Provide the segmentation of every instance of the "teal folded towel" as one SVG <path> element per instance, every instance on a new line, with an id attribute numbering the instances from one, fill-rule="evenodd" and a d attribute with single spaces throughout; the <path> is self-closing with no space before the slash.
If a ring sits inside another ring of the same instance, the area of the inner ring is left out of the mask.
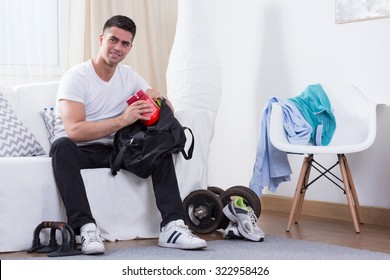
<path id="1" fill-rule="evenodd" d="M 295 104 L 299 109 L 302 113 L 306 120 L 313 128 L 311 136 L 311 140 L 317 145 L 321 146 L 325 146 L 329 144 L 334 134 L 336 127 L 336 121 L 330 101 L 327 95 L 320 84 L 308 85 L 305 90 L 298 96 L 293 98 L 288 99 Z"/>

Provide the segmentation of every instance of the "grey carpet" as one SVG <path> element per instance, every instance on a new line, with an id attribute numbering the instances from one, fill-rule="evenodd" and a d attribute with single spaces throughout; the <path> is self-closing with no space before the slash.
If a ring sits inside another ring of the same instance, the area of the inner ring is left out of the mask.
<path id="1" fill-rule="evenodd" d="M 49 259 L 68 259 L 103 260 L 107 259 L 114 260 L 240 260 L 244 259 L 249 260 L 390 260 L 390 254 L 362 250 L 310 241 L 306 241 L 276 236 L 266 236 L 265 242 L 254 242 L 242 240 L 225 240 L 209 241 L 207 249 L 199 250 L 182 250 L 163 248 L 156 246 L 144 246 L 111 250 L 102 255 L 90 256 L 85 255 L 54 258 Z M 43 259 L 39 257 L 33 259 Z"/>

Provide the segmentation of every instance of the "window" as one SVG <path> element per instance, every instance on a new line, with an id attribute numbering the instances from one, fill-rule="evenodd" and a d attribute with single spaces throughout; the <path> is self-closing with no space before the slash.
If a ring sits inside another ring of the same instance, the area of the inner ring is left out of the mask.
<path id="1" fill-rule="evenodd" d="M 0 45 L 0 80 L 9 82 L 13 80 L 21 82 L 32 81 L 41 81 L 55 79 L 64 72 L 66 60 L 66 21 L 67 1 L 61 0 L 0 0 L 0 27 L 2 31 L 2 42 Z"/>

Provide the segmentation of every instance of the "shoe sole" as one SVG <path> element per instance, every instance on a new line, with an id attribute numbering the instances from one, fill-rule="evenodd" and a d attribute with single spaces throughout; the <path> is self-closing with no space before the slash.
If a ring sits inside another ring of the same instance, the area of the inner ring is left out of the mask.
<path id="1" fill-rule="evenodd" d="M 86 255 L 96 255 L 103 254 L 105 253 L 105 249 L 104 251 L 96 250 L 88 252 L 86 252 L 82 250 L 82 253 Z"/>
<path id="2" fill-rule="evenodd" d="M 250 241 L 261 242 L 264 240 L 264 236 L 259 239 L 255 239 L 250 235 L 248 235 L 246 231 L 244 229 L 241 224 L 241 222 L 234 214 L 230 209 L 230 204 L 227 205 L 227 206 L 223 208 L 223 212 L 231 221 L 235 222 L 238 226 L 238 230 L 241 235 Z"/>
<path id="3" fill-rule="evenodd" d="M 191 250 L 202 249 L 207 248 L 207 244 L 201 245 L 182 245 L 170 243 L 166 243 L 160 242 L 159 241 L 158 246 L 166 248 L 172 248 L 176 249 Z"/>
<path id="4" fill-rule="evenodd" d="M 244 237 L 240 235 L 237 235 L 233 230 L 229 230 L 224 236 L 223 238 L 226 239 L 244 239 Z"/>
<path id="5" fill-rule="evenodd" d="M 90 248 L 89 250 L 85 250 L 81 249 L 82 253 L 86 255 L 96 255 L 103 254 L 105 253 L 105 249 L 104 247 L 102 248 Z"/>

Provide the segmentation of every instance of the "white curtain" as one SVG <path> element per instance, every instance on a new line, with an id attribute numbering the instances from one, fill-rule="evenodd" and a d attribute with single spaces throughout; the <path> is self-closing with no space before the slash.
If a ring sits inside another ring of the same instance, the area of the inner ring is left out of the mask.
<path id="1" fill-rule="evenodd" d="M 69 67 L 89 59 L 98 53 L 98 37 L 101 33 L 104 24 L 107 19 L 114 15 L 119 14 L 125 15 L 133 19 L 137 26 L 137 32 L 132 50 L 123 63 L 129 64 L 147 80 L 151 86 L 159 90 L 162 94 L 166 95 L 166 78 L 165 74 L 174 37 L 177 17 L 177 0 L 70 0 L 70 5 L 69 14 L 70 18 L 69 43 L 69 49 L 71 54 L 69 57 Z"/>
<path id="2" fill-rule="evenodd" d="M 0 46 L 0 87 L 24 83 L 58 80 L 66 70 L 79 63 L 87 60 L 97 54 L 98 48 L 98 37 L 106 20 L 115 14 L 122 14 L 128 16 L 134 20 L 137 26 L 137 33 L 132 50 L 124 62 L 131 65 L 138 72 L 148 80 L 149 84 L 165 95 L 166 91 L 166 71 L 170 52 L 173 42 L 175 31 L 177 15 L 177 0 L 0 0 L 0 27 L 2 31 L 2 40 Z M 57 62 L 48 61 L 52 53 L 59 56 Z M 58 17 L 50 17 L 58 11 Z M 54 53 L 57 47 L 59 53 Z M 54 68 L 53 63 L 59 64 Z"/>
<path id="3" fill-rule="evenodd" d="M 66 14 L 67 0 L 60 1 L 52 0 L 0 0 L 0 29 L 2 32 L 0 48 L 0 86 L 9 86 L 17 84 L 57 79 L 61 75 L 64 65 L 64 61 L 60 58 L 65 56 L 63 45 L 63 40 L 58 31 L 61 25 L 62 16 Z"/>
<path id="4" fill-rule="evenodd" d="M 175 38 L 170 57 L 167 72 L 168 97 L 175 108 L 176 115 L 183 125 L 191 128 L 195 137 L 195 146 L 193 159 L 187 161 L 180 157 L 176 158 L 175 163 L 179 184 L 188 186 L 192 189 L 205 189 L 208 185 L 209 158 L 210 144 L 214 134 L 214 124 L 221 97 L 221 69 L 211 30 L 212 15 L 209 11 L 210 2 L 206 0 L 179 0 L 178 15 Z M 182 193 L 183 198 L 189 194 Z"/>
<path id="5" fill-rule="evenodd" d="M 214 42 L 214 38 L 211 32 L 212 16 L 208 11 L 208 1 L 204 0 L 190 1 L 192 0 L 180 0 L 175 39 L 172 49 L 167 73 L 168 89 L 168 95 L 174 106 L 177 110 L 186 109 L 194 109 L 203 110 L 216 114 L 220 102 L 221 90 L 221 68 Z"/>

